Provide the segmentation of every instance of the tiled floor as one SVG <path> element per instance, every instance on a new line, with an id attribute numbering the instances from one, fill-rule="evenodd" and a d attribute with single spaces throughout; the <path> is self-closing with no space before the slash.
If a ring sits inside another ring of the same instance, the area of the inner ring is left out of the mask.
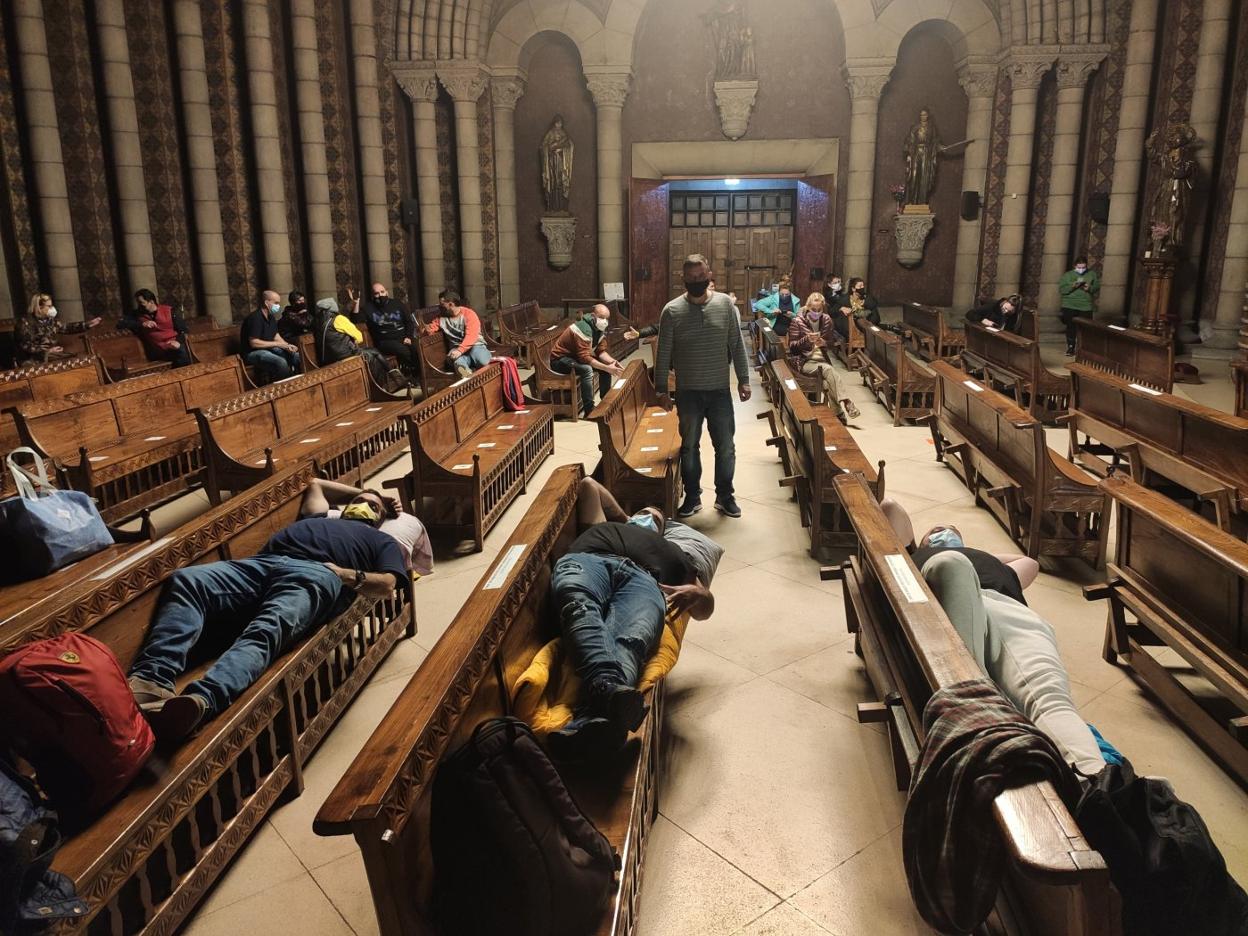
<path id="1" fill-rule="evenodd" d="M 718 611 L 711 620 L 693 624 L 679 665 L 670 678 L 660 816 L 650 841 L 641 911 L 642 936 L 879 936 L 926 933 L 908 898 L 900 858 L 903 796 L 890 788 L 889 748 L 880 727 L 857 724 L 854 705 L 869 698 L 870 689 L 846 632 L 839 583 L 821 583 L 794 507 L 788 500 L 775 450 L 765 446 L 766 423 L 753 418 L 765 405 L 757 398 L 738 407 L 736 483 L 744 516 L 733 521 L 706 510 L 691 521 L 728 550 L 715 583 Z M 419 634 L 397 647 L 309 764 L 304 795 L 277 809 L 185 928 L 190 936 L 225 936 L 269 930 L 313 936 L 377 931 L 362 864 L 351 838 L 317 838 L 310 824 L 323 799 L 454 615 L 551 471 L 560 464 L 596 461 L 596 426 L 558 423 L 555 455 L 488 538 L 485 553 L 440 560 L 435 575 L 417 584 Z M 1205 818 L 1238 880 L 1248 883 L 1248 798 L 1131 679 L 1099 658 L 1105 610 L 1082 599 L 1078 586 L 1090 576 L 1078 567 L 1048 568 L 1028 593 L 1029 602 L 1055 626 L 1080 707 L 1145 773 L 1166 775 Z M 953 520 L 974 544 L 1000 552 L 1013 548 L 1004 532 L 935 458 L 926 430 L 894 427 L 852 374 L 841 375 L 864 414 L 854 425 L 855 437 L 871 459 L 886 459 L 886 487 L 913 515 L 915 526 Z M 1228 381 L 1178 390 L 1209 405 L 1228 405 Z M 389 478 L 404 472 L 402 460 L 382 474 Z M 1050 442 L 1064 449 L 1060 433 Z"/>

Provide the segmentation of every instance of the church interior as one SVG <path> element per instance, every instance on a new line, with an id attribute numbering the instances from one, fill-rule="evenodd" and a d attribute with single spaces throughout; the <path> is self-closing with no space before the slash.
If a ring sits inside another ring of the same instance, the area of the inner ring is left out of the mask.
<path id="1" fill-rule="evenodd" d="M 1248 1 L 1196 0 L 3 0 L 0 9 L 0 859 L 0 934 L 402 936 L 908 936 L 933 933 L 1044 936 L 1248 936 L 1248 116 Z"/>

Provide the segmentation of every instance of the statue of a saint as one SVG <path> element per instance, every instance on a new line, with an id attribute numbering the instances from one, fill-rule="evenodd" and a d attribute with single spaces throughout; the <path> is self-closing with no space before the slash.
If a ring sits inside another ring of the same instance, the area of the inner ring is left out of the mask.
<path id="1" fill-rule="evenodd" d="M 707 24 L 716 48 L 715 80 L 745 80 L 757 78 L 753 45 L 753 31 L 746 25 L 744 5 L 740 0 L 720 0 L 703 18 Z"/>
<path id="2" fill-rule="evenodd" d="M 569 205 L 574 149 L 573 140 L 564 128 L 562 115 L 556 115 L 541 142 L 539 155 L 541 160 L 543 189 L 547 211 L 553 213 L 567 213 Z"/>
<path id="3" fill-rule="evenodd" d="M 935 185 L 938 160 L 943 151 L 935 125 L 932 121 L 928 109 L 924 108 L 919 112 L 919 122 L 911 127 L 905 143 L 906 170 L 904 202 L 908 205 L 928 205 Z"/>
<path id="4" fill-rule="evenodd" d="M 1161 169 L 1161 178 L 1153 201 L 1150 222 L 1154 226 L 1165 226 L 1167 235 L 1161 240 L 1169 242 L 1162 246 L 1181 247 L 1184 239 L 1184 228 L 1196 164 L 1191 152 L 1197 141 L 1195 130 L 1187 124 L 1178 124 L 1152 131 L 1146 143 L 1146 149 L 1150 159 Z"/>

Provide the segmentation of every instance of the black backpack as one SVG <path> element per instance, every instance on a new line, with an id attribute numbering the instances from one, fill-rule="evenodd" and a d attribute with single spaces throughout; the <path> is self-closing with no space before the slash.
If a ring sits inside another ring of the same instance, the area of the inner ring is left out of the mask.
<path id="1" fill-rule="evenodd" d="M 440 765 L 433 785 L 431 839 L 435 873 L 434 906 L 441 933 L 456 936 L 584 936 L 594 931 L 613 888 L 617 860 L 606 838 L 585 818 L 526 723 L 510 718 L 496 718 L 480 723 L 469 742 Z"/>

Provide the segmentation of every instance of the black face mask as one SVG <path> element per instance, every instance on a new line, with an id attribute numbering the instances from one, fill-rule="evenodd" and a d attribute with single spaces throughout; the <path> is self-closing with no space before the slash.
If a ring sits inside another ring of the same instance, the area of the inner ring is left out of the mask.
<path id="1" fill-rule="evenodd" d="M 306 301 L 298 301 L 291 306 L 294 311 L 302 312 L 307 310 L 307 305 Z"/>
<path id="2" fill-rule="evenodd" d="M 687 292 L 691 297 L 698 298 L 702 297 L 707 293 L 709 286 L 709 280 L 700 280 L 702 281 L 690 282 L 686 281 L 685 285 Z"/>
<path id="3" fill-rule="evenodd" d="M 854 291 L 857 295 L 861 296 L 865 295 L 865 287 L 859 286 Z"/>
<path id="4" fill-rule="evenodd" d="M 382 294 L 373 294 L 373 300 L 375 304 L 380 305 L 389 297 Z"/>

